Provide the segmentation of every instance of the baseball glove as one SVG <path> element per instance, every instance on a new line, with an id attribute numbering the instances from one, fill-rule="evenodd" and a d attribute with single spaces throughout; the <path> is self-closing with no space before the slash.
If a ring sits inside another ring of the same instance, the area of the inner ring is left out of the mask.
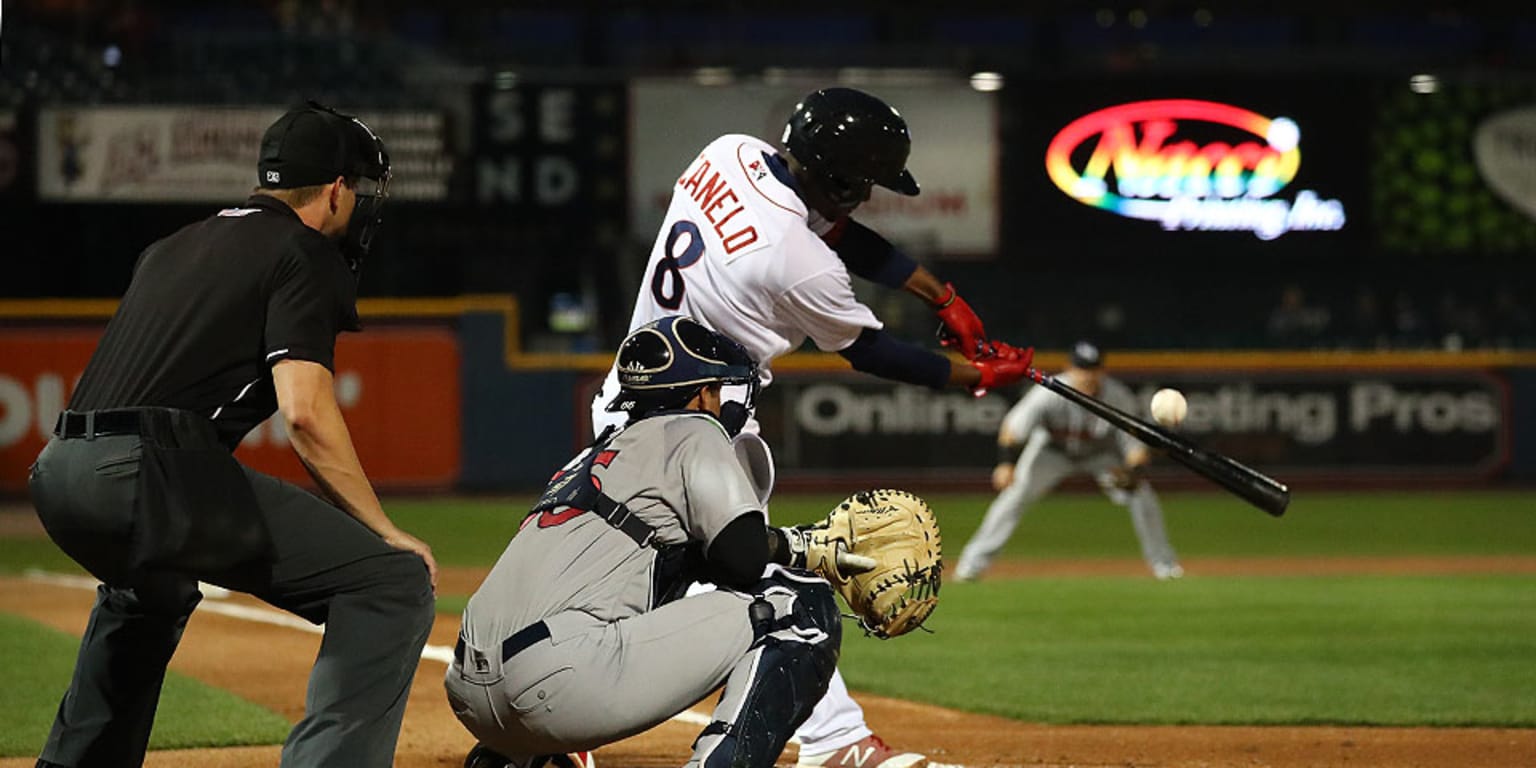
<path id="1" fill-rule="evenodd" d="M 795 565 L 817 571 L 836 588 L 867 633 L 883 639 L 899 636 L 921 626 L 937 605 L 942 573 L 941 537 L 934 513 L 923 500 L 907 491 L 884 489 L 858 492 L 839 504 L 822 522 L 786 529 Z"/>

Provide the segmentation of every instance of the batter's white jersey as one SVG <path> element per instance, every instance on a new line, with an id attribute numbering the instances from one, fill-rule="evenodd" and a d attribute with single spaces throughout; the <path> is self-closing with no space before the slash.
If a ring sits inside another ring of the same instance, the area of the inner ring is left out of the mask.
<path id="1" fill-rule="evenodd" d="M 836 352 L 848 347 L 864 329 L 883 327 L 872 311 L 856 299 L 846 265 L 818 234 L 829 230 L 832 224 L 806 207 L 792 188 L 771 169 L 768 158 L 776 154 L 772 145 L 751 136 L 731 134 L 712 141 L 678 178 L 663 226 L 655 241 L 630 322 L 630 330 L 663 316 L 685 314 L 741 343 L 759 363 L 762 385 L 771 382 L 770 361 L 799 348 L 808 337 L 819 349 Z"/>

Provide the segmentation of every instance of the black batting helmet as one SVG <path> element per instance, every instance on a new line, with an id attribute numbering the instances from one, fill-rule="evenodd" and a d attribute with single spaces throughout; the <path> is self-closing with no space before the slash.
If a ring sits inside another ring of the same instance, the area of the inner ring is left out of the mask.
<path id="1" fill-rule="evenodd" d="M 810 93 L 796 107 L 785 128 L 782 141 L 785 148 L 812 176 L 834 202 L 860 202 L 871 186 L 877 184 L 907 196 L 917 196 L 920 187 L 906 166 L 911 144 L 910 134 L 905 121 L 894 108 L 870 94 L 850 88 L 827 88 Z"/>
<path id="2" fill-rule="evenodd" d="M 744 384 L 749 386 L 748 408 L 757 384 L 757 365 L 747 350 L 738 343 L 686 316 L 667 316 L 639 327 L 624 340 L 618 353 L 617 370 L 620 387 L 619 395 L 606 408 L 610 411 L 628 411 L 631 422 L 655 411 L 684 407 L 703 387 L 713 384 Z"/>

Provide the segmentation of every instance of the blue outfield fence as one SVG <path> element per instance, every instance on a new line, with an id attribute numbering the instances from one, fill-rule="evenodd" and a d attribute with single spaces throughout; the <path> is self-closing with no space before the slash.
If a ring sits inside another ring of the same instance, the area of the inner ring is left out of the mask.
<path id="1" fill-rule="evenodd" d="M 1184 390 L 1191 408 L 1182 430 L 1197 441 L 1281 478 L 1315 487 L 1363 485 L 1400 488 L 1435 485 L 1492 485 L 1536 482 L 1536 353 L 1161 351 L 1105 353 L 1111 373 L 1126 381 L 1144 404 L 1158 387 Z M 937 392 L 856 374 L 836 354 L 798 353 L 776 361 L 774 384 L 760 395 L 758 419 L 773 450 L 783 486 L 805 488 L 918 477 L 926 483 L 981 489 L 993 460 L 997 425 L 1021 391 L 991 393 L 979 399 L 959 390 Z M 434 325 L 451 329 L 458 346 L 460 401 L 457 429 L 435 432 L 460 435 L 458 475 L 442 487 L 479 493 L 534 490 L 590 438 L 589 404 L 611 362 L 611 352 L 535 354 L 522 350 L 518 300 L 502 294 L 444 299 L 368 299 L 359 303 L 370 328 Z M 5 476 L 23 478 L 51 414 L 62 408 L 86 356 L 53 361 L 33 358 L 61 331 L 100 329 L 116 306 L 112 301 L 0 301 L 0 342 L 17 353 L 0 355 L 0 463 Z M 1153 472 L 1160 483 L 1200 485 L 1200 480 L 1167 461 Z M 1039 352 L 1036 365 L 1051 372 L 1066 364 L 1063 350 Z M 419 439 L 407 429 L 384 431 L 375 442 Z M 418 397 L 444 397 L 424 390 Z"/>

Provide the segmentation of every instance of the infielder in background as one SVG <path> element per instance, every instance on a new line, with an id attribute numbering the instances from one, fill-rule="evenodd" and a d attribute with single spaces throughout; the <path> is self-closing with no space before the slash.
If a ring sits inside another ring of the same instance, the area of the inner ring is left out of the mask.
<path id="1" fill-rule="evenodd" d="M 564 757 L 646 731 L 694 704 L 725 683 L 712 720 L 695 742 L 689 768 L 771 768 L 793 732 L 825 692 L 837 660 L 841 635 L 839 609 L 828 582 L 801 569 L 812 552 L 794 530 L 767 527 L 758 489 L 736 458 L 728 431 L 720 420 L 722 384 L 753 384 L 756 366 L 741 346 L 685 317 L 670 317 L 644 326 L 626 338 L 618 355 L 621 387 L 615 402 L 629 415 L 626 428 L 608 430 L 556 475 L 463 612 L 461 634 L 445 683 L 453 711 L 479 742 L 465 764 L 467 768 L 579 766 L 587 762 Z M 723 588 L 683 597 L 689 583 L 703 578 Z"/>
<path id="2" fill-rule="evenodd" d="M 632 330 L 666 315 L 686 314 L 742 343 L 758 365 L 762 386 L 771 383 L 771 360 L 799 349 L 808 337 L 820 349 L 841 354 L 854 368 L 886 379 L 936 388 L 955 385 L 981 391 L 1018 382 L 1027 372 L 1033 351 L 987 340 L 982 323 L 957 292 L 872 230 L 849 218 L 877 184 L 911 197 L 920 187 L 906 167 L 911 141 L 904 119 L 884 101 L 858 90 L 831 88 L 810 93 L 795 109 L 786 126 L 781 149 L 749 135 L 727 134 L 708 144 L 678 178 L 664 222 L 653 248 L 629 326 Z M 896 752 L 871 732 L 838 674 L 828 696 L 799 731 L 799 768 L 908 768 L 926 760 L 921 754 Z M 907 290 L 930 306 L 944 326 L 946 337 L 970 362 L 956 365 L 945 355 L 894 338 L 855 296 L 849 272 L 889 287 Z M 617 365 L 592 403 L 594 432 L 622 422 L 623 414 L 605 410 L 619 386 Z M 756 423 L 728 389 L 725 416 L 756 436 Z M 759 455 L 771 474 L 771 457 L 758 439 Z"/>
<path id="3" fill-rule="evenodd" d="M 954 573 L 962 581 L 978 579 L 1011 535 L 1027 508 L 1072 474 L 1081 473 L 1094 477 L 1112 503 L 1128 507 L 1145 561 L 1159 580 L 1176 579 L 1184 573 L 1168 540 L 1159 501 L 1149 482 L 1139 474 L 1150 458 L 1149 448 L 1095 415 L 1043 387 L 1033 387 L 1005 416 L 998 434 L 999 460 L 993 471 L 993 487 L 1001 493 L 990 506 L 978 531 L 966 544 Z M 1095 345 L 1081 340 L 1071 349 L 1069 366 L 1059 377 L 1070 386 L 1130 413 L 1142 411 L 1128 386 L 1104 374 L 1101 354 Z"/>

